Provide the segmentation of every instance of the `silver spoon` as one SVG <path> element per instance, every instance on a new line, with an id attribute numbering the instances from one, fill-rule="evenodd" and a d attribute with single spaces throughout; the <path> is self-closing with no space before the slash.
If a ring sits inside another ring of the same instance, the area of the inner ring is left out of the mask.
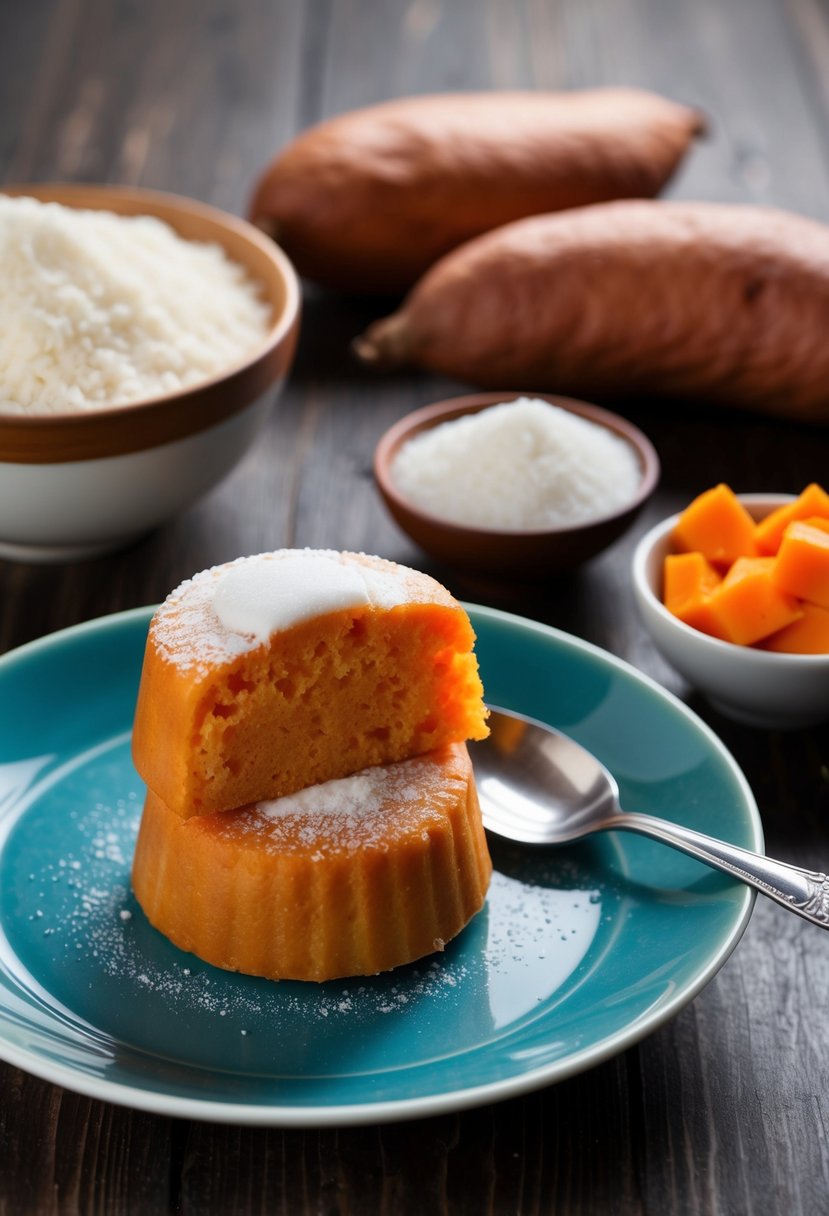
<path id="1" fill-rule="evenodd" d="M 622 829 L 653 837 L 755 887 L 787 909 L 824 928 L 829 928 L 829 877 L 774 860 L 679 825 L 649 815 L 621 810 L 617 781 L 595 757 L 569 737 L 539 722 L 490 706 L 490 737 L 470 746 L 485 828 L 498 836 L 529 844 L 565 844 L 599 830 Z"/>

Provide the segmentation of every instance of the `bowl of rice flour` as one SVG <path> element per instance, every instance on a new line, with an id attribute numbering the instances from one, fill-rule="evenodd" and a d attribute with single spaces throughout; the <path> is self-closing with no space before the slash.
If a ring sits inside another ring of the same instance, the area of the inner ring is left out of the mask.
<path id="1" fill-rule="evenodd" d="M 193 200 L 151 191 L 107 186 L 40 185 L 3 188 L 0 198 L 0 556 L 23 560 L 60 560 L 95 554 L 120 546 L 170 518 L 211 489 L 235 467 L 260 432 L 291 366 L 299 327 L 300 293 L 296 274 L 279 248 L 246 222 Z"/>
<path id="2" fill-rule="evenodd" d="M 375 453 L 375 475 L 382 497 L 399 526 L 423 549 L 446 564 L 471 572 L 539 579 L 571 569 L 599 553 L 622 534 L 656 486 L 660 472 L 657 454 L 647 437 L 627 420 L 591 404 L 557 396 L 528 396 L 487 392 L 443 401 L 406 416 L 382 436 Z"/>

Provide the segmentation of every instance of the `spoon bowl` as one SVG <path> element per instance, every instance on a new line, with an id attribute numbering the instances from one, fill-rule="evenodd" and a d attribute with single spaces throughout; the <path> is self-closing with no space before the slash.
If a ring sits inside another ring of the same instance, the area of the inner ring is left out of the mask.
<path id="1" fill-rule="evenodd" d="M 783 863 L 654 816 L 621 809 L 618 786 L 611 773 L 592 754 L 568 736 L 543 723 L 506 710 L 490 707 L 490 736 L 470 746 L 484 825 L 491 833 L 521 843 L 537 845 L 567 844 L 598 830 L 627 830 L 650 836 L 752 886 L 791 911 L 824 928 L 829 928 L 829 877 Z"/>

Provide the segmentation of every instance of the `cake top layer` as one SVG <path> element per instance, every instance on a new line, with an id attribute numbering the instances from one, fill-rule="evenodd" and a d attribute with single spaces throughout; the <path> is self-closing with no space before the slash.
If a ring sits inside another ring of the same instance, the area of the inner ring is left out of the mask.
<path id="1" fill-rule="evenodd" d="M 407 603 L 434 603 L 453 608 L 457 603 L 441 584 L 423 573 L 375 556 L 329 550 L 282 550 L 241 558 L 200 572 L 174 590 L 156 612 L 151 627 L 151 637 L 160 655 L 182 669 L 218 666 L 265 643 L 275 633 L 302 622 L 340 610 L 365 607 L 387 610 Z"/>

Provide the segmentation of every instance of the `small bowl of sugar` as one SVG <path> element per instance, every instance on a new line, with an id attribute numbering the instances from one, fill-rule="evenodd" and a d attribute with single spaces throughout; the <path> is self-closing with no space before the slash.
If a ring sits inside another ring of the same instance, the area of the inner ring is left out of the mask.
<path id="1" fill-rule="evenodd" d="M 443 401 L 408 414 L 382 435 L 375 452 L 374 469 L 378 488 L 394 520 L 421 548 L 443 563 L 468 572 L 538 579 L 568 571 L 598 554 L 621 536 L 656 486 L 660 471 L 658 456 L 649 439 L 629 421 L 595 405 L 559 396 L 486 392 Z"/>

